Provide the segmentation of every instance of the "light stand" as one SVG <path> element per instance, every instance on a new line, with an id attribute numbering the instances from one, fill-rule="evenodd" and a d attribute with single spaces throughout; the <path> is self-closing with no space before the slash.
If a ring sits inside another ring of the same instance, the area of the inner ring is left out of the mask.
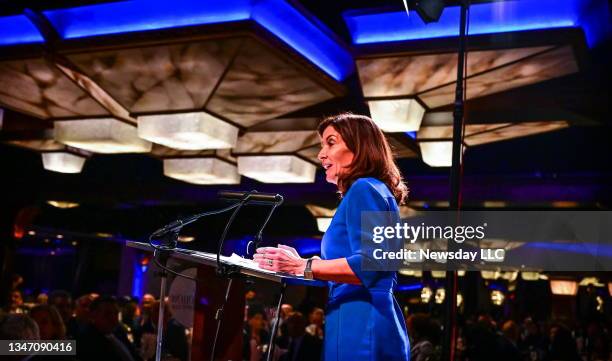
<path id="1" fill-rule="evenodd" d="M 166 270 L 167 261 L 170 255 L 171 249 L 175 248 L 178 241 L 178 230 L 167 234 L 164 238 L 165 242 L 164 249 L 156 250 L 154 252 L 154 257 L 157 257 L 158 262 L 161 266 L 159 275 L 161 280 L 160 285 L 160 298 L 158 314 L 157 331 L 156 356 L 155 361 L 161 361 L 164 321 L 165 308 L 166 286 L 168 274 Z"/>
<path id="2" fill-rule="evenodd" d="M 466 42 L 467 38 L 466 34 L 468 3 L 469 0 L 462 0 L 460 3 L 460 26 L 458 58 L 456 89 L 453 117 L 453 135 L 452 164 L 450 172 L 450 187 L 451 194 L 450 205 L 450 209 L 456 211 L 458 216 L 460 211 L 460 202 L 461 172 L 464 106 L 464 70 L 466 50 Z M 446 316 L 444 324 L 444 338 L 442 360 L 449 361 L 454 361 L 455 357 L 456 327 L 457 309 L 456 310 L 457 287 L 457 271 L 447 269 L 446 276 L 445 292 L 446 296 Z M 449 251 L 456 245 L 451 241 L 449 244 Z"/>

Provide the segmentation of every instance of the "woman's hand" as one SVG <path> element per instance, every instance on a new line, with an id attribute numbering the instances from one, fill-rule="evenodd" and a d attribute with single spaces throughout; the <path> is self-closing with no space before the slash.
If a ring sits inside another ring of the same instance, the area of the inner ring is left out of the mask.
<path id="1" fill-rule="evenodd" d="M 278 248 L 272 247 L 266 247 L 258 248 L 253 258 L 258 264 L 263 269 L 290 274 L 298 276 L 303 276 L 307 260 L 300 257 L 297 251 L 292 247 L 282 245 L 278 245 Z"/>

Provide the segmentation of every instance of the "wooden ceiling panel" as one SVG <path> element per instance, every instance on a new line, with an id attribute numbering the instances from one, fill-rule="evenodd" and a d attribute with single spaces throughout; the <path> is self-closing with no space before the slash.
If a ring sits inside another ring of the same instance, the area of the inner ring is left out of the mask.
<path id="1" fill-rule="evenodd" d="M 80 116 L 94 116 L 107 115 L 108 113 L 103 107 L 53 65 L 49 65 L 44 59 L 24 59 L 26 60 L 0 62 L 0 103 L 21 112 L 27 113 L 43 119 Z"/>
<path id="2" fill-rule="evenodd" d="M 243 45 L 240 51 L 206 108 L 211 111 L 243 126 L 247 127 L 329 99 L 335 96 L 331 92 L 315 82 L 301 69 L 294 64 L 277 56 L 271 51 L 254 40 L 248 40 Z"/>
<path id="3" fill-rule="evenodd" d="M 395 56 L 391 57 L 359 59 L 357 63 L 359 76 L 365 97 L 378 97 L 412 95 L 434 88 L 455 82 L 457 73 L 457 55 L 453 53 L 444 53 L 440 54 Z M 468 66 L 467 71 L 468 75 L 472 75 L 511 63 L 551 48 L 551 46 L 512 49 L 490 50 L 469 52 L 467 59 Z"/>
<path id="4" fill-rule="evenodd" d="M 144 113 L 173 110 L 189 110 L 202 108 L 215 87 L 239 46 L 240 40 L 232 38 L 200 42 L 116 50 L 68 55 L 67 58 L 118 101 L 134 113 Z"/>

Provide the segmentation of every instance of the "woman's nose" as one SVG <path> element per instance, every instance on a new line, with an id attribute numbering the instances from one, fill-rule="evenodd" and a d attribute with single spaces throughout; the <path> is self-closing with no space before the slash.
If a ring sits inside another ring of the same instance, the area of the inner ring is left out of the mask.
<path id="1" fill-rule="evenodd" d="M 327 157 L 323 148 L 322 148 L 318 154 L 317 158 L 322 162 L 322 161 Z"/>

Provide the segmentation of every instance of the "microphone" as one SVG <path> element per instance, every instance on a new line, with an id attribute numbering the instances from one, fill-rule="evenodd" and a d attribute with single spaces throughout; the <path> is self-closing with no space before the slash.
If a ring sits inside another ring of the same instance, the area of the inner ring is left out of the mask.
<path id="1" fill-rule="evenodd" d="M 254 190 L 250 192 L 238 191 L 222 191 L 218 192 L 219 198 L 229 200 L 243 200 L 246 196 L 247 203 L 258 204 L 274 204 L 279 205 L 283 202 L 284 198 L 280 194 L 266 193 L 261 193 Z"/>
<path id="2" fill-rule="evenodd" d="M 152 238 L 160 238 L 171 232 L 175 232 L 179 230 L 183 227 L 184 223 L 184 220 L 177 220 L 157 230 L 152 234 Z"/>

